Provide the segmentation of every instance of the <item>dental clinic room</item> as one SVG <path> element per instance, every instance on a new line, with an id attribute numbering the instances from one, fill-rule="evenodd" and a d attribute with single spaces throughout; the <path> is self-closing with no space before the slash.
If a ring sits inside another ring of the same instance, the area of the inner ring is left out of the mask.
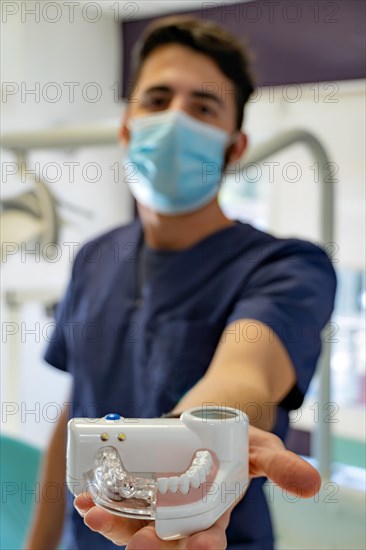
<path id="1" fill-rule="evenodd" d="M 245 0 L 235 1 L 159 0 L 1 1 L 1 506 L 0 549 L 5 550 L 351 550 L 366 549 L 365 189 L 366 113 L 366 3 L 361 0 Z"/>

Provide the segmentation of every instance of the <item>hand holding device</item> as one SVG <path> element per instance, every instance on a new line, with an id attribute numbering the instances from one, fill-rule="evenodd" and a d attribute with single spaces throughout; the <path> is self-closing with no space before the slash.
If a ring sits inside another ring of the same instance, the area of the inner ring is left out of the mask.
<path id="1" fill-rule="evenodd" d="M 242 411 L 230 408 L 210 407 L 194 408 L 184 412 L 179 419 L 166 418 L 152 419 L 128 419 L 114 413 L 100 419 L 73 418 L 68 427 L 67 468 L 67 483 L 74 496 L 88 490 L 97 505 L 113 513 L 132 518 L 155 520 L 155 529 L 158 536 L 166 540 L 180 538 L 208 528 L 238 499 L 244 494 L 248 483 L 248 419 Z"/>

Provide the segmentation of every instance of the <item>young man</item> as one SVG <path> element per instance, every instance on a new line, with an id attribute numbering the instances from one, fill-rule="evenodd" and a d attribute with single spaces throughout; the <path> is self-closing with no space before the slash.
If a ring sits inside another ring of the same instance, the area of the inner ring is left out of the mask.
<path id="1" fill-rule="evenodd" d="M 288 411 L 301 405 L 320 351 L 319 333 L 331 315 L 335 290 L 335 273 L 325 253 L 305 241 L 277 239 L 250 226 L 227 219 L 216 201 L 223 168 L 243 155 L 248 140 L 241 130 L 244 106 L 253 90 L 246 58 L 239 43 L 219 26 L 184 17 L 171 17 L 153 24 L 139 43 L 135 58 L 135 87 L 121 130 L 121 139 L 126 148 L 126 179 L 137 202 L 140 219 L 100 237 L 91 244 L 98 254 L 88 255 L 89 246 L 81 250 L 76 259 L 68 292 L 58 311 L 59 330 L 45 357 L 56 368 L 69 371 L 74 377 L 72 411 L 65 412 L 54 434 L 46 460 L 43 482 L 64 481 L 65 427 L 68 416 L 102 416 L 114 410 L 127 417 L 152 417 L 210 403 L 235 407 L 246 411 L 253 425 L 284 438 L 288 423 Z M 68 549 L 107 549 L 129 543 L 128 548 L 191 547 L 195 548 L 270 549 L 273 543 L 271 525 L 262 487 L 266 474 L 284 487 L 291 479 L 305 496 L 315 493 L 318 476 L 298 458 L 286 452 L 274 436 L 253 428 L 251 432 L 251 473 L 254 479 L 242 501 L 209 530 L 180 543 L 163 543 L 156 538 L 152 527 L 109 515 L 81 496 L 75 501 L 79 513 L 68 503 L 64 545 Z M 61 527 L 63 501 L 51 506 L 40 505 L 28 548 L 55 548 Z"/>

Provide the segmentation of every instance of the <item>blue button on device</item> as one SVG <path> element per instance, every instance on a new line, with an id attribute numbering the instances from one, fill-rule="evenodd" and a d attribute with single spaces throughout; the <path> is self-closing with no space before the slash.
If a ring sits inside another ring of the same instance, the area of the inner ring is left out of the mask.
<path id="1" fill-rule="evenodd" d="M 114 420 L 112 421 L 120 420 L 121 418 L 121 416 L 117 413 L 110 413 L 105 416 L 106 420 Z"/>

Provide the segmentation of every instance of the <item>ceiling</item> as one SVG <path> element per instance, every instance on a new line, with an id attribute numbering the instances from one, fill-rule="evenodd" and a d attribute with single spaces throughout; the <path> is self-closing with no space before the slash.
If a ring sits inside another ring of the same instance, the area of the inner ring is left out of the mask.
<path id="1" fill-rule="evenodd" d="M 360 0 L 339 0 L 335 3 L 325 1 L 319 3 L 319 18 L 314 11 L 313 1 L 307 0 L 297 0 L 293 3 L 286 0 L 254 0 L 246 4 L 237 2 L 209 1 L 153 1 L 140 2 L 143 9 L 134 20 L 124 20 L 123 25 L 123 75 L 120 80 L 128 87 L 131 52 L 137 39 L 145 29 L 151 18 L 162 16 L 156 10 L 168 6 L 172 9 L 189 12 L 189 6 L 196 15 L 201 14 L 202 20 L 210 20 L 223 25 L 237 38 L 246 42 L 257 86 L 282 85 L 321 82 L 328 82 L 329 94 L 336 89 L 334 82 L 341 80 L 352 80 L 365 77 L 364 43 L 365 29 L 365 3 Z M 146 9 L 155 9 L 154 15 L 148 16 Z M 272 15 L 269 9 L 271 5 L 276 8 Z M 124 6 L 135 3 L 127 1 Z M 330 96 L 329 102 L 336 101 Z M 127 87 L 124 91 L 124 97 L 128 91 Z"/>
<path id="2" fill-rule="evenodd" d="M 154 16 L 183 11 L 202 9 L 211 7 L 214 9 L 225 4 L 229 4 L 249 2 L 254 0 L 222 0 L 218 1 L 182 0 L 104 0 L 98 4 L 103 11 L 117 18 L 122 21 L 127 21 L 141 19 Z M 81 0 L 80 4 L 90 4 L 89 0 Z"/>

